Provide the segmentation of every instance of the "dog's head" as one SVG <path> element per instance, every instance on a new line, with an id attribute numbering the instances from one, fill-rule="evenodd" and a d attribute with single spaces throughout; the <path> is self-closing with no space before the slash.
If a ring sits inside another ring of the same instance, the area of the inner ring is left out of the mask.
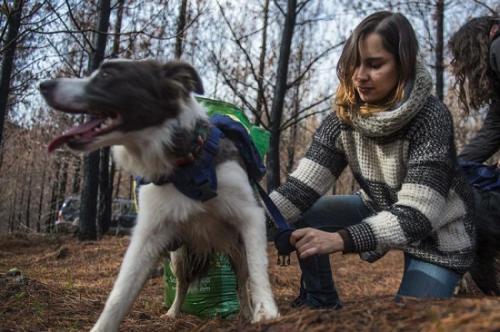
<path id="1" fill-rule="evenodd" d="M 180 104 L 190 98 L 192 92 L 199 94 L 203 93 L 202 83 L 195 69 L 189 64 L 177 61 L 161 64 L 151 60 L 136 61 L 124 60 L 111 60 L 103 63 L 89 78 L 62 78 L 45 81 L 40 84 L 40 90 L 47 103 L 56 110 L 68 113 L 83 114 L 89 114 L 92 120 L 72 128 L 54 139 L 49 145 L 49 152 L 64 144 L 75 150 L 90 151 L 106 146 L 118 144 L 123 137 L 132 132 L 160 125 L 168 119 L 177 117 L 181 109 Z"/>

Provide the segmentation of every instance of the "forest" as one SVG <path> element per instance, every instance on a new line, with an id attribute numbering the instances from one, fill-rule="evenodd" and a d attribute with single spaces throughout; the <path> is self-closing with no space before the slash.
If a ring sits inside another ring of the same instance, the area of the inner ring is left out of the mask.
<path id="1" fill-rule="evenodd" d="M 409 18 L 417 33 L 422 61 L 433 75 L 433 93 L 445 103 L 453 115 L 456 146 L 458 151 L 481 126 L 486 112 L 482 109 L 467 113 L 460 107 L 457 88 L 449 67 L 451 59 L 447 44 L 451 35 L 470 18 L 485 15 L 500 15 L 500 4 L 495 0 L 250 0 L 242 1 L 220 0 L 3 0 L 0 6 L 0 274 L 17 267 L 31 280 L 22 293 L 7 282 L 0 283 L 0 317 L 5 316 L 7 323 L 0 330 L 87 330 L 97 315 L 118 269 L 128 238 L 109 236 L 120 233 L 114 228 L 121 202 L 134 201 L 134 177 L 115 166 L 108 147 L 88 154 L 79 154 L 65 147 L 49 154 L 46 148 L 53 137 L 75 123 L 83 123 L 83 116 L 56 112 L 46 105 L 38 90 L 41 81 L 58 77 L 84 77 L 89 75 L 106 59 L 153 59 L 164 62 L 178 58 L 193 65 L 202 79 L 206 97 L 232 104 L 241 109 L 249 120 L 269 133 L 269 148 L 265 157 L 267 172 L 262 184 L 269 192 L 283 183 L 305 153 L 315 130 L 330 111 L 338 82 L 336 67 L 344 43 L 356 25 L 369 14 L 382 10 L 401 12 Z M 500 318 L 494 310 L 500 304 L 494 297 L 482 302 L 454 300 L 455 312 L 439 302 L 425 303 L 391 304 L 388 295 L 396 286 L 398 277 L 381 268 L 375 268 L 364 289 L 350 288 L 346 280 L 359 277 L 355 271 L 345 272 L 352 263 L 351 258 L 336 257 L 342 267 L 335 275 L 345 280 L 339 286 L 352 305 L 341 319 L 329 313 L 296 312 L 286 309 L 280 322 L 273 325 L 246 326 L 239 321 L 203 320 L 189 316 L 184 320 L 165 323 L 158 318 L 165 311 L 161 303 L 160 280 L 152 279 L 132 316 L 125 324 L 127 330 L 163 330 L 170 331 L 219 330 L 285 331 L 294 326 L 301 331 L 323 330 L 327 321 L 344 330 L 494 330 L 500 328 Z M 294 260 L 289 280 L 277 267 L 272 267 L 271 277 L 280 306 L 292 299 L 298 280 L 298 267 Z M 63 205 L 71 200 L 78 200 L 79 208 L 73 218 L 78 221 L 78 229 L 57 227 Z M 331 190 L 338 194 L 352 194 L 359 187 L 347 168 Z M 371 291 L 370 310 L 356 310 L 361 293 Z M 107 275 L 94 289 L 88 288 L 93 279 L 91 273 Z M 388 260 L 393 264 L 401 264 L 401 256 L 392 252 Z M 382 277 L 386 282 L 370 290 L 368 284 Z M 15 322 L 23 316 L 30 318 L 18 326 Z M 487 163 L 496 164 L 499 158 L 496 154 Z M 370 271 L 369 265 L 359 265 L 360 271 Z M 60 274 L 57 281 L 51 281 L 54 272 Z M 22 309 L 26 301 L 36 306 Z M 83 271 L 86 265 L 92 265 L 92 271 Z M 347 322 L 355 317 L 357 324 Z M 412 318 L 410 312 L 419 313 Z"/>

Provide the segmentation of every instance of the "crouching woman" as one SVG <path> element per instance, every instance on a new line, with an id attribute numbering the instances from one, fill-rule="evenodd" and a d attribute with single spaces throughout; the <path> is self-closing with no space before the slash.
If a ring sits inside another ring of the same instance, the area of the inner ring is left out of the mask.
<path id="1" fill-rule="evenodd" d="M 473 203 L 470 189 L 457 169 L 452 120 L 449 110 L 435 97 L 431 95 L 432 80 L 428 71 L 417 61 L 418 45 L 414 30 L 408 20 L 400 13 L 378 12 L 364 19 L 355 29 L 345 45 L 337 67 L 337 74 L 340 81 L 334 104 L 334 111 L 326 117 L 314 135 L 311 145 L 295 171 L 291 173 L 286 183 L 272 192 L 271 197 L 285 217 L 297 227 L 289 241 L 296 247 L 302 272 L 300 294 L 291 306 L 305 305 L 316 308 L 341 306 L 334 284 L 328 255 L 335 252 L 358 253 L 367 261 L 375 261 L 393 248 L 404 251 L 404 272 L 397 295 L 424 298 L 451 298 L 456 284 L 472 262 L 474 248 Z M 346 166 L 350 167 L 361 189 L 358 194 L 344 196 L 334 195 L 323 196 L 332 186 Z"/>

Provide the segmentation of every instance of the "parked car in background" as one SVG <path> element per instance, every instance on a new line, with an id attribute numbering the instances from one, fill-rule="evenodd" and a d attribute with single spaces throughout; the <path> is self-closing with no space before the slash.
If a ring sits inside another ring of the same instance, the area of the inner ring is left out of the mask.
<path id="1" fill-rule="evenodd" d="M 130 230 L 135 226 L 137 214 L 136 207 L 132 200 L 118 198 L 113 200 L 112 205 L 112 214 L 110 228 L 109 232 L 113 232 L 116 234 L 130 233 Z"/>
<path id="2" fill-rule="evenodd" d="M 73 231 L 78 228 L 79 220 L 80 202 L 80 198 L 76 196 L 68 196 L 63 203 L 60 208 L 57 215 L 57 220 L 55 221 L 55 225 L 56 231 Z"/>
<path id="3" fill-rule="evenodd" d="M 130 233 L 130 231 L 135 225 L 137 214 L 134 202 L 132 200 L 120 198 L 115 198 L 112 203 L 112 212 L 109 232 L 117 234 Z M 56 231 L 61 232 L 73 232 L 77 230 L 79 226 L 80 202 L 80 197 L 76 196 L 70 196 L 66 198 L 58 212 L 57 219 L 55 222 Z"/>

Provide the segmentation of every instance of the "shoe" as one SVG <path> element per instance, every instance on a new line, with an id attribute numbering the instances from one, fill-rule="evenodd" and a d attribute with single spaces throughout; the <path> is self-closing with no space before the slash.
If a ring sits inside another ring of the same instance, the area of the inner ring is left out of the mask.
<path id="1" fill-rule="evenodd" d="M 342 308 L 342 305 L 339 299 L 326 303 L 322 301 L 312 298 L 308 298 L 302 294 L 300 294 L 297 298 L 290 303 L 291 308 L 308 307 L 314 309 L 326 309 L 337 310 Z"/>

